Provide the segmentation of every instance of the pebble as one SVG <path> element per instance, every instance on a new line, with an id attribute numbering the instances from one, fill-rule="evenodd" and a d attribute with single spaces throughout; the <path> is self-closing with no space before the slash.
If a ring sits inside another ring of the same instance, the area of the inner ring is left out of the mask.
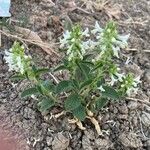
<path id="1" fill-rule="evenodd" d="M 144 110 L 141 116 L 142 123 L 147 127 L 150 127 L 150 113 L 144 112 Z"/>
<path id="2" fill-rule="evenodd" d="M 129 101 L 128 105 L 127 106 L 130 110 L 134 110 L 137 109 L 138 105 L 139 104 L 135 101 Z"/>
<path id="3" fill-rule="evenodd" d="M 62 133 L 58 133 L 54 138 L 54 140 L 52 142 L 52 150 L 65 150 L 69 145 L 69 139 L 65 137 Z"/>
<path id="4" fill-rule="evenodd" d="M 90 141 L 88 137 L 84 135 L 82 138 L 82 146 L 84 150 L 93 150 L 92 146 L 91 145 Z"/>
<path id="5" fill-rule="evenodd" d="M 119 137 L 119 139 L 122 145 L 127 148 L 139 148 L 143 146 L 141 141 L 134 132 L 129 132 L 125 133 L 121 133 Z"/>
<path id="6" fill-rule="evenodd" d="M 48 146 L 51 146 L 52 144 L 53 138 L 48 136 L 46 138 L 46 142 Z"/>

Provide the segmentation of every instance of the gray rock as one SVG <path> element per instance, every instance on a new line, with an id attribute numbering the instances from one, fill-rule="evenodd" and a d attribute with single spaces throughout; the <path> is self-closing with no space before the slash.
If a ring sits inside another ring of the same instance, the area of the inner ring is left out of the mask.
<path id="1" fill-rule="evenodd" d="M 147 127 L 150 127 L 150 113 L 144 112 L 144 110 L 141 116 L 142 123 Z"/>
<path id="2" fill-rule="evenodd" d="M 145 75 L 146 82 L 149 83 L 150 83 L 150 70 L 148 70 Z"/>
<path id="3" fill-rule="evenodd" d="M 84 135 L 82 138 L 82 146 L 84 150 L 93 150 L 92 146 L 91 145 L 90 141 L 88 137 Z"/>
<path id="4" fill-rule="evenodd" d="M 58 133 L 54 138 L 54 140 L 52 142 L 52 150 L 65 150 L 69 145 L 69 139 L 65 137 L 62 133 Z"/>
<path id="5" fill-rule="evenodd" d="M 89 140 L 94 140 L 95 138 L 94 131 L 90 129 L 84 131 L 85 136 L 87 136 L 87 138 L 91 139 Z"/>
<path id="6" fill-rule="evenodd" d="M 128 114 L 128 109 L 126 105 L 123 105 L 118 107 L 120 113 L 124 114 Z"/>
<path id="7" fill-rule="evenodd" d="M 23 114 L 24 112 L 23 116 L 24 114 L 24 118 L 29 119 L 33 119 L 34 121 L 35 117 L 35 112 L 30 108 L 27 107 L 25 108 Z"/>
<path id="8" fill-rule="evenodd" d="M 142 147 L 142 143 L 140 139 L 138 139 L 136 134 L 132 132 L 128 133 L 122 133 L 119 137 L 119 139 L 122 145 L 127 148 L 138 148 Z"/>
<path id="9" fill-rule="evenodd" d="M 133 110 L 137 109 L 138 105 L 139 104 L 135 101 L 130 101 L 127 106 L 129 106 L 127 107 L 131 110 Z"/>
<path id="10" fill-rule="evenodd" d="M 113 147 L 113 143 L 108 139 L 105 139 L 99 138 L 95 140 L 95 145 L 97 149 L 98 147 L 98 150 L 106 150 Z"/>
<path id="11" fill-rule="evenodd" d="M 52 145 L 53 138 L 48 136 L 46 138 L 47 145 L 50 146 Z"/>

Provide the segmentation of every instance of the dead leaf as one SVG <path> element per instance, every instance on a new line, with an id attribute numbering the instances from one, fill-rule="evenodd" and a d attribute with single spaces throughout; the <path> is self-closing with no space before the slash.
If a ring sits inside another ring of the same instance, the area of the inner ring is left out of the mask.
<path id="1" fill-rule="evenodd" d="M 92 11 L 90 12 L 94 12 L 94 10 L 99 11 L 103 11 L 112 19 L 113 16 L 115 19 L 120 19 L 122 6 L 118 4 L 114 4 L 113 6 L 112 2 L 111 4 L 109 0 L 94 0 L 96 1 L 88 0 L 82 0 L 84 4 L 82 5 L 85 5 L 86 9 Z"/>
<path id="2" fill-rule="evenodd" d="M 29 29 L 21 27 L 15 26 L 15 31 L 22 35 L 23 39 L 24 38 L 23 40 L 28 42 L 39 46 L 47 53 L 51 55 L 53 54 L 51 53 L 57 54 L 55 55 L 59 56 L 52 48 L 52 46 L 42 41 L 42 40 L 38 35 L 36 32 L 32 31 Z"/>
<path id="3" fill-rule="evenodd" d="M 120 19 L 121 14 L 121 10 L 122 6 L 118 4 L 114 4 L 116 5 L 110 6 L 105 7 L 105 11 L 107 15 L 111 18 L 113 17 L 118 20 Z"/>

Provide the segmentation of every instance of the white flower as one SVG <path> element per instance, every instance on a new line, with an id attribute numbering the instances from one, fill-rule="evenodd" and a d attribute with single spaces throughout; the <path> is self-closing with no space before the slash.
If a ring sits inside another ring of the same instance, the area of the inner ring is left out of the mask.
<path id="1" fill-rule="evenodd" d="M 140 78 L 140 76 L 139 76 L 135 78 L 133 84 L 134 87 L 137 87 L 138 84 L 141 83 Z"/>
<path id="2" fill-rule="evenodd" d="M 137 88 L 131 87 L 133 88 L 128 88 L 126 92 L 129 97 L 131 94 L 132 93 L 137 94 L 138 90 L 138 88 Z"/>
<path id="3" fill-rule="evenodd" d="M 113 37 L 111 40 L 114 44 L 117 40 Z"/>
<path id="4" fill-rule="evenodd" d="M 25 55 L 24 54 L 24 58 L 22 58 L 18 55 L 20 54 L 14 54 L 12 50 L 12 52 L 5 51 L 5 54 L 4 59 L 6 60 L 6 64 L 7 63 L 9 67 L 9 71 L 13 71 L 20 72 L 22 75 L 24 73 L 24 69 L 25 65 L 23 62 L 23 60 L 25 60 L 31 58 Z"/>
<path id="5" fill-rule="evenodd" d="M 117 76 L 119 81 L 122 82 L 123 81 L 123 77 L 126 75 L 117 73 L 115 75 Z"/>
<path id="6" fill-rule="evenodd" d="M 119 57 L 118 52 L 119 54 L 120 49 L 121 48 L 117 47 L 112 46 L 113 52 L 115 57 L 116 56 L 118 59 Z"/>
<path id="7" fill-rule="evenodd" d="M 130 34 L 126 34 L 128 35 L 118 35 L 117 38 L 118 39 L 123 42 L 127 42 L 130 36 Z"/>
<path id="8" fill-rule="evenodd" d="M 127 65 L 131 62 L 132 62 L 131 58 L 129 57 L 127 57 L 127 59 L 125 63 Z"/>
<path id="9" fill-rule="evenodd" d="M 63 37 L 64 38 L 60 39 L 60 45 L 61 43 L 60 48 L 62 48 L 68 43 L 68 39 L 69 39 L 71 34 L 67 29 L 64 34 L 63 32 Z"/>
<path id="10" fill-rule="evenodd" d="M 86 28 L 84 32 L 82 32 L 82 36 L 90 37 L 88 36 L 90 36 L 89 32 L 89 28 Z"/>
<path id="11" fill-rule="evenodd" d="M 97 88 L 102 92 L 106 91 L 105 90 L 102 85 L 99 87 Z"/>
<path id="12" fill-rule="evenodd" d="M 19 69 L 21 74 L 25 73 L 24 72 L 24 65 L 23 64 L 20 56 L 19 55 L 16 59 L 17 63 L 16 65 L 18 66 L 18 70 Z"/>
<path id="13" fill-rule="evenodd" d="M 111 78 L 111 82 L 109 83 L 112 87 L 114 84 L 117 80 L 112 74 Z"/>
<path id="14" fill-rule="evenodd" d="M 103 31 L 103 30 L 100 26 L 96 20 L 95 27 L 96 28 L 91 31 L 92 34 L 96 34 L 98 31 L 99 33 Z"/>
<path id="15" fill-rule="evenodd" d="M 87 42 L 82 42 L 81 47 L 83 49 L 89 49 L 90 45 L 89 41 L 85 41 Z"/>

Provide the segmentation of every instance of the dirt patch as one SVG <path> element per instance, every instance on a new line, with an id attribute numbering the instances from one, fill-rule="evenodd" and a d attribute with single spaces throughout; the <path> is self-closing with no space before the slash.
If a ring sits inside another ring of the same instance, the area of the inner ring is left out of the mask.
<path id="1" fill-rule="evenodd" d="M 51 117 L 51 115 L 60 112 L 61 110 L 57 108 L 49 112 L 44 116 L 37 110 L 36 103 L 33 99 L 29 99 L 23 102 L 17 92 L 20 91 L 25 87 L 27 83 L 23 82 L 16 83 L 15 86 L 8 78 L 14 73 L 8 73 L 8 66 L 3 62 L 2 57 L 4 50 L 10 47 L 11 43 L 10 39 L 3 37 L 2 42 L 3 46 L 0 52 L 0 120 L 8 123 L 0 126 L 6 129 L 14 129 L 12 130 L 7 130 L 13 133 L 15 141 L 20 137 L 22 143 L 30 147 L 31 150 L 45 150 L 54 149 L 81 150 L 99 150 L 103 149 L 128 150 L 134 149 L 141 150 L 145 150 L 150 148 L 150 106 L 135 101 L 123 100 L 117 103 L 111 103 L 96 116 L 105 136 L 98 137 L 94 128 L 88 121 L 85 121 L 86 131 L 81 131 L 74 125 L 69 124 L 67 119 L 64 115 L 57 119 Z M 124 51 L 124 56 L 120 62 L 126 61 L 129 56 L 131 59 L 130 67 L 122 63 L 122 70 L 133 71 L 136 75 L 141 74 L 142 78 L 142 83 L 139 91 L 136 97 L 144 101 L 149 101 L 150 93 L 150 81 L 149 77 L 150 63 L 150 53 L 146 53 L 142 50 L 150 50 L 150 44 L 149 42 L 150 38 L 150 2 L 146 0 L 112 0 L 108 6 L 104 7 L 92 7 L 92 10 L 86 7 L 82 0 L 71 1 L 67 0 L 56 0 L 52 2 L 49 0 L 32 0 L 21 1 L 19 0 L 14 0 L 11 7 L 12 19 L 22 21 L 19 25 L 30 29 L 38 34 L 42 39 L 44 41 L 51 43 L 56 43 L 64 28 L 79 21 L 83 27 L 91 27 L 97 19 L 103 27 L 108 20 L 113 19 L 117 22 L 120 33 L 131 33 L 129 44 L 130 48 L 138 50 L 136 51 Z M 60 58 L 53 56 L 49 56 L 38 47 L 29 45 L 30 50 L 29 52 L 33 57 L 35 62 L 40 66 L 45 66 L 49 67 L 54 66 L 60 61 Z M 118 17 L 114 17 L 113 6 L 117 4 L 120 7 Z M 65 77 L 62 75 L 58 75 L 58 80 Z M 75 9 L 74 6 L 76 6 L 83 9 Z M 105 9 L 110 7 L 111 11 Z"/>

